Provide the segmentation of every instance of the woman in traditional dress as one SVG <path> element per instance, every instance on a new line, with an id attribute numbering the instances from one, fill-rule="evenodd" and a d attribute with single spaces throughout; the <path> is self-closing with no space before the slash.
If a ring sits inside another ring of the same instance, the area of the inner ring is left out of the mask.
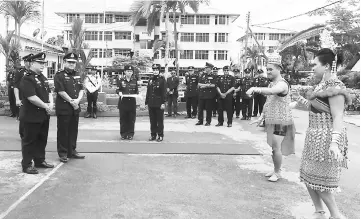
<path id="1" fill-rule="evenodd" d="M 257 121 L 250 122 L 255 123 L 262 124 L 264 120 L 267 134 L 267 142 L 272 148 L 272 158 L 274 166 L 274 170 L 264 176 L 269 177 L 268 181 L 275 182 L 282 177 L 281 175 L 282 155 L 287 156 L 295 153 L 294 139 L 295 133 L 294 123 L 292 113 L 290 106 L 291 100 L 290 93 L 291 93 L 289 84 L 286 80 L 282 78 L 281 73 L 282 69 L 281 64 L 281 57 L 277 54 L 268 57 L 267 72 L 267 76 L 272 82 L 270 83 L 268 88 L 262 87 L 252 87 L 247 92 L 248 96 L 256 93 L 268 96 L 267 97 L 263 112 Z"/>
<path id="2" fill-rule="evenodd" d="M 306 99 L 299 95 L 297 91 L 291 91 L 297 98 L 297 103 L 301 104 L 309 109 L 309 126 L 306 133 L 305 145 L 303 150 L 300 171 L 300 178 L 305 184 L 315 207 L 314 218 L 326 219 L 323 203 L 325 203 L 330 213 L 332 219 L 340 219 L 344 218 L 337 207 L 333 193 L 338 190 L 341 170 L 341 167 L 347 168 L 347 142 L 346 129 L 343 123 L 343 117 L 346 104 L 350 102 L 350 98 L 343 83 L 337 77 L 333 71 L 335 71 L 337 62 L 335 54 L 329 49 L 321 49 L 317 54 L 314 60 L 314 78 L 317 85 L 313 91 L 309 92 Z"/>

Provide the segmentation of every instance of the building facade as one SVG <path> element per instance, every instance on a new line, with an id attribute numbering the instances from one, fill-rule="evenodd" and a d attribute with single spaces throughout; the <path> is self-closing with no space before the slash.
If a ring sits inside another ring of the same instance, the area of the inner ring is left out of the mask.
<path id="1" fill-rule="evenodd" d="M 83 25 L 85 30 L 85 42 L 90 46 L 93 57 L 90 63 L 100 69 L 103 67 L 111 67 L 113 58 L 120 55 L 129 55 L 131 51 L 136 55 L 145 55 L 154 58 L 154 62 L 164 67 L 166 65 L 164 57 L 165 55 L 165 50 L 161 49 L 155 53 L 153 51 L 153 45 L 155 40 L 164 39 L 166 30 L 164 19 L 157 22 L 155 29 L 151 34 L 147 34 L 147 19 L 142 19 L 133 27 L 130 23 L 130 12 L 118 11 L 107 11 L 102 13 L 92 12 L 80 12 L 69 13 L 57 12 L 58 15 L 64 18 L 65 25 L 64 38 L 66 46 L 70 46 L 69 40 L 71 39 L 71 26 L 74 19 L 79 18 L 83 20 Z M 211 8 L 205 8 L 197 13 L 188 13 L 184 15 L 176 14 L 177 21 L 176 26 L 178 34 L 178 61 L 180 69 L 185 69 L 189 66 L 193 66 L 196 68 L 203 68 L 206 62 L 209 62 L 220 68 L 230 64 L 230 52 L 232 49 L 232 43 L 229 38 L 232 29 L 231 24 L 240 15 L 223 13 Z M 168 67 L 172 67 L 175 60 L 174 35 L 174 24 L 170 22 L 170 41 L 172 42 L 168 61 Z M 172 19 L 173 14 L 169 15 Z"/>

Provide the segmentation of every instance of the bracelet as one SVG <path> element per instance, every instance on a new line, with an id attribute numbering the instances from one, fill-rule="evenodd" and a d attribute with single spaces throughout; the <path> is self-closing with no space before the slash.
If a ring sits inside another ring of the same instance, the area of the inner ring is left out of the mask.
<path id="1" fill-rule="evenodd" d="M 332 132 L 332 138 L 331 142 L 336 143 L 338 145 L 342 144 L 341 143 L 341 137 L 342 137 L 341 133 L 337 132 Z"/>

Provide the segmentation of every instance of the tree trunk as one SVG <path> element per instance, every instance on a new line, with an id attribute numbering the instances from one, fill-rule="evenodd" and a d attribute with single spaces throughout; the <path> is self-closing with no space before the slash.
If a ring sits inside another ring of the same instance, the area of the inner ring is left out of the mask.
<path id="1" fill-rule="evenodd" d="M 167 76 L 168 74 L 168 65 L 169 49 L 169 11 L 166 11 L 165 25 L 166 33 L 166 39 L 165 56 L 164 58 L 165 62 L 165 70 L 164 75 Z"/>
<path id="2" fill-rule="evenodd" d="M 177 44 L 178 38 L 176 16 L 176 12 L 175 9 L 173 13 L 174 25 L 174 34 L 175 50 L 176 66 L 176 73 L 179 78 L 179 68 L 178 59 L 179 61 L 178 56 L 178 46 Z"/>

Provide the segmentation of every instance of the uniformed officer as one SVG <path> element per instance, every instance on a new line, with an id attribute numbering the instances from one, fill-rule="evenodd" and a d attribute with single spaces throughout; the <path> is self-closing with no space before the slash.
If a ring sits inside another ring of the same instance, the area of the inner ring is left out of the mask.
<path id="1" fill-rule="evenodd" d="M 96 74 L 96 68 L 92 66 L 88 66 L 86 69 L 90 70 L 89 71 L 87 76 L 85 77 L 84 84 L 87 91 L 87 101 L 88 105 L 87 107 L 87 111 L 85 115 L 85 118 L 90 118 L 92 117 L 96 119 L 97 117 L 96 112 L 97 114 L 97 106 L 98 92 L 101 86 L 101 81 L 100 77 Z"/>
<path id="2" fill-rule="evenodd" d="M 8 91 L 8 100 L 9 100 L 11 115 L 10 113 L 9 117 L 16 117 L 16 105 L 14 92 L 14 88 L 15 72 L 17 70 L 10 70 L 8 74 L 6 79 L 7 83 Z"/>
<path id="3" fill-rule="evenodd" d="M 212 111 L 213 117 L 216 117 L 217 115 L 218 105 L 218 101 L 219 95 L 218 97 L 218 92 L 216 92 L 216 95 L 214 99 L 214 107 Z M 220 75 L 218 75 L 218 73 L 219 69 L 217 67 L 213 67 L 212 70 L 212 72 L 214 76 L 216 79 L 217 82 L 218 80 Z"/>
<path id="4" fill-rule="evenodd" d="M 47 78 L 42 73 L 46 62 L 45 60 L 46 56 L 45 53 L 40 53 L 27 58 L 30 63 L 30 68 L 26 73 L 20 83 L 20 90 L 22 91 L 23 101 L 23 105 L 20 111 L 20 121 L 23 121 L 24 129 L 24 135 L 21 141 L 22 143 L 22 171 L 28 174 L 37 174 L 38 172 L 36 168 L 53 168 L 55 165 L 49 164 L 45 161 L 45 150 L 47 143 L 50 117 L 50 113 L 53 107 L 53 98 Z M 34 168 L 32 165 L 32 159 L 34 162 Z"/>
<path id="5" fill-rule="evenodd" d="M 266 101 L 266 96 L 263 95 L 258 93 L 255 93 L 254 96 L 254 104 L 253 117 L 257 117 L 259 110 L 259 114 L 261 115 L 263 110 L 263 107 Z M 257 76 L 254 80 L 254 86 L 259 87 L 268 87 L 269 83 L 269 82 L 268 78 L 264 77 L 263 74 L 264 73 L 262 69 L 258 69 L 257 72 L 258 75 Z"/>
<path id="6" fill-rule="evenodd" d="M 167 102 L 168 108 L 168 113 L 167 117 L 171 117 L 172 115 L 172 106 L 173 108 L 173 116 L 176 117 L 178 113 L 177 110 L 178 106 L 178 93 L 179 79 L 176 74 L 176 68 L 172 67 L 171 69 L 170 67 L 171 75 L 171 76 L 167 78 L 166 87 L 167 85 L 167 94 L 168 104 Z"/>
<path id="7" fill-rule="evenodd" d="M 188 76 L 187 74 L 185 78 L 186 82 L 186 92 L 185 96 L 186 98 L 186 102 L 187 116 L 184 118 L 196 118 L 197 114 L 198 96 L 198 79 L 199 81 L 198 75 L 194 73 L 194 68 L 193 66 L 189 66 L 188 69 Z"/>
<path id="8" fill-rule="evenodd" d="M 224 75 L 219 78 L 217 82 L 218 100 L 218 124 L 215 126 L 223 126 L 224 118 L 224 110 L 226 110 L 227 114 L 227 127 L 232 127 L 233 113 L 232 102 L 233 104 L 233 93 L 235 84 L 235 80 L 233 76 L 229 75 L 229 67 L 224 65 L 223 69 Z"/>
<path id="9" fill-rule="evenodd" d="M 207 62 L 206 64 L 205 71 L 200 78 L 199 81 L 198 85 L 199 89 L 199 95 L 198 116 L 198 121 L 195 125 L 202 125 L 203 123 L 203 111 L 206 110 L 206 122 L 205 126 L 210 126 L 212 118 L 212 112 L 214 108 L 216 93 L 216 80 L 217 80 L 215 76 L 212 72 L 213 65 Z"/>
<path id="10" fill-rule="evenodd" d="M 242 78 L 241 83 L 241 88 L 242 108 L 242 114 L 243 116 L 241 120 L 251 120 L 249 119 L 253 116 L 252 115 L 253 97 L 246 94 L 247 91 L 252 87 L 253 87 L 253 80 L 251 77 L 251 69 L 247 68 L 244 71 L 245 77 Z"/>
<path id="11" fill-rule="evenodd" d="M 67 158 L 82 159 L 86 157 L 80 155 L 76 150 L 77 138 L 78 134 L 79 114 L 81 110 L 79 102 L 81 101 L 84 93 L 81 77 L 76 75 L 75 67 L 78 60 L 78 55 L 72 52 L 67 54 L 63 57 L 64 63 L 64 69 L 57 72 L 54 78 L 55 92 L 57 93 L 56 102 L 57 128 L 57 149 L 60 161 L 66 163 L 69 159 Z"/>
<path id="12" fill-rule="evenodd" d="M 239 118 L 240 113 L 241 109 L 241 101 L 240 94 L 241 84 L 241 80 L 242 78 L 239 70 L 237 69 L 234 70 L 235 76 L 235 89 L 233 95 L 233 114 L 236 113 L 236 118 Z"/>
<path id="13" fill-rule="evenodd" d="M 148 141 L 152 141 L 156 140 L 159 142 L 163 141 L 164 135 L 164 113 L 166 98 L 166 83 L 164 78 L 160 74 L 160 70 L 161 68 L 159 64 L 153 64 L 152 68 L 153 70 L 153 77 L 149 81 L 147 88 L 146 98 L 145 105 L 148 105 L 150 124 L 151 136 Z M 158 133 L 158 138 L 156 137 Z"/>
<path id="14" fill-rule="evenodd" d="M 120 133 L 122 141 L 123 140 L 127 139 L 132 141 L 134 134 L 134 130 L 136 118 L 136 95 L 139 94 L 137 82 L 136 78 L 132 76 L 134 72 L 134 67 L 127 64 L 124 68 L 125 73 L 125 77 L 119 80 L 118 84 L 118 88 L 116 91 L 119 96 L 118 106 L 120 118 Z"/>

